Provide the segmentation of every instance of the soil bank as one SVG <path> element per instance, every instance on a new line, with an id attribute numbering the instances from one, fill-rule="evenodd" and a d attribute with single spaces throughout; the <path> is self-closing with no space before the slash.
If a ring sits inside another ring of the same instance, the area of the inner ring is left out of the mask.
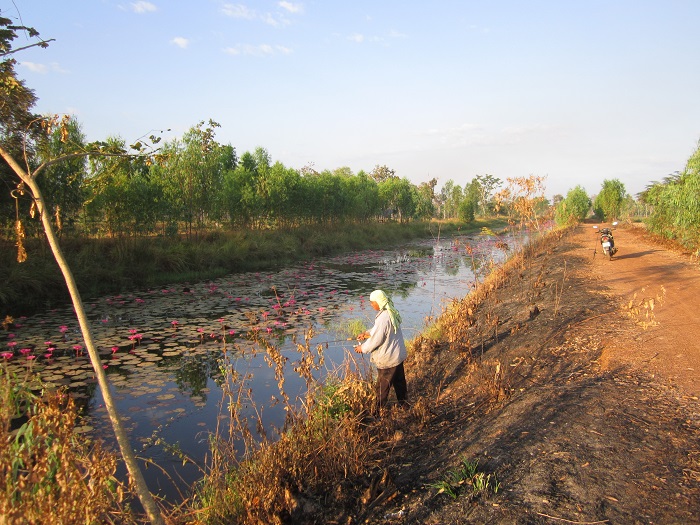
<path id="1" fill-rule="evenodd" d="M 585 224 L 556 239 L 512 269 L 477 307 L 467 332 L 473 350 L 466 352 L 445 341 L 418 340 L 406 365 L 414 407 L 405 413 L 396 411 L 382 420 L 377 469 L 361 481 L 366 497 L 351 508 L 337 511 L 326 522 L 433 524 L 478 523 L 501 524 L 683 524 L 700 523 L 700 327 L 696 315 L 700 306 L 700 268 L 689 257 L 655 245 L 640 227 L 620 226 L 614 234 L 619 251 L 611 262 L 602 257 L 592 226 Z M 496 476 L 500 485 L 499 492 L 477 497 L 458 486 L 455 499 L 433 487 L 463 460 L 478 461 L 480 471 Z"/>

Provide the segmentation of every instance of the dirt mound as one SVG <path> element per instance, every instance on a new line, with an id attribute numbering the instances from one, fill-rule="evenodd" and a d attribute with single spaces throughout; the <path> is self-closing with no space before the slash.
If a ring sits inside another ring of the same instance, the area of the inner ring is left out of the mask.
<path id="1" fill-rule="evenodd" d="M 361 510 L 342 515 L 337 522 L 436 524 L 465 523 L 541 524 L 556 523 L 640 523 L 677 524 L 700 523 L 700 385 L 696 378 L 700 367 L 700 327 L 692 314 L 700 295 L 700 272 L 688 259 L 650 243 L 634 227 L 618 228 L 615 238 L 620 251 L 610 262 L 594 252 L 596 237 L 586 224 L 522 261 L 479 305 L 468 330 L 472 352 L 463 352 L 444 342 L 420 341 L 407 365 L 415 403 L 410 413 L 395 413 L 383 420 L 380 447 L 388 458 L 378 488 L 378 473 L 368 473 L 365 485 L 373 491 Z M 449 477 L 465 460 L 478 465 L 478 471 L 491 476 L 489 489 L 479 493 L 471 483 Z M 452 493 L 437 490 L 452 478 Z"/>

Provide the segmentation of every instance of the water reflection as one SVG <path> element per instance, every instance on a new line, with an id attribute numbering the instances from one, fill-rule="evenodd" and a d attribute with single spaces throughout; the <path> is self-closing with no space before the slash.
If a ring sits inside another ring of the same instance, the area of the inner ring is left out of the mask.
<path id="1" fill-rule="evenodd" d="M 97 299 L 86 304 L 93 331 L 120 413 L 140 455 L 157 463 L 173 476 L 171 481 L 157 469 L 146 470 L 147 481 L 154 491 L 177 499 L 176 485 L 184 488 L 200 477 L 208 449 L 207 433 L 216 430 L 227 433 L 222 366 L 236 369 L 239 374 L 251 374 L 255 399 L 262 402 L 267 433 L 282 426 L 286 415 L 283 404 L 269 403 L 280 396 L 274 369 L 265 362 L 261 340 L 276 345 L 293 367 L 300 357 L 294 338 L 302 340 L 309 327 L 315 332 L 311 345 L 325 344 L 327 368 L 334 368 L 346 358 L 353 344 L 342 329 L 349 321 L 359 320 L 371 327 L 374 315 L 367 298 L 372 289 L 381 288 L 391 295 L 403 318 L 405 337 L 413 337 L 454 298 L 466 296 L 480 272 L 488 271 L 491 262 L 506 257 L 491 237 L 455 237 L 443 243 L 419 243 L 393 250 L 371 250 L 323 259 L 274 271 L 240 274 L 206 282 L 177 285 L 161 289 Z M 95 387 L 94 375 L 86 354 L 76 348 L 82 344 L 72 309 L 62 309 L 20 320 L 4 343 L 4 364 L 20 374 L 28 367 L 37 372 L 47 387 L 66 386 L 81 400 L 87 420 L 86 430 L 111 442 L 112 434 L 101 394 Z M 285 389 L 292 399 L 303 390 L 304 380 L 292 372 L 285 377 Z M 176 445 L 195 462 L 184 465 L 163 442 Z"/>

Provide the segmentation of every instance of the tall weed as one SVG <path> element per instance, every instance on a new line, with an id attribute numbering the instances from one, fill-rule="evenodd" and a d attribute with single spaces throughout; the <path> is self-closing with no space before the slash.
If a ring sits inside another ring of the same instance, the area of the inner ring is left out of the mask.
<path id="1" fill-rule="evenodd" d="M 77 411 L 73 400 L 58 390 L 38 397 L 30 392 L 26 383 L 8 376 L 7 369 L 0 372 L 0 395 L 2 402 L 0 409 L 0 437 L 3 445 L 0 449 L 0 473 L 3 489 L 0 498 L 0 513 L 3 523 L 81 524 L 90 523 L 127 523 L 135 521 L 123 506 L 125 489 L 114 477 L 117 460 L 113 454 L 102 449 L 99 443 L 87 441 L 75 431 Z M 19 414 L 23 414 L 23 418 L 12 426 Z"/>

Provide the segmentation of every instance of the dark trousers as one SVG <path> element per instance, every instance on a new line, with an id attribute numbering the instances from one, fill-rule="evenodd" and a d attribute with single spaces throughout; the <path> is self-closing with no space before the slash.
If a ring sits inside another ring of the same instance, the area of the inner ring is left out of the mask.
<path id="1" fill-rule="evenodd" d="M 376 387 L 376 391 L 379 409 L 384 408 L 387 403 L 390 388 L 393 386 L 399 405 L 403 406 L 407 404 L 407 387 L 403 362 L 395 367 L 384 369 L 378 369 L 378 377 Z"/>

